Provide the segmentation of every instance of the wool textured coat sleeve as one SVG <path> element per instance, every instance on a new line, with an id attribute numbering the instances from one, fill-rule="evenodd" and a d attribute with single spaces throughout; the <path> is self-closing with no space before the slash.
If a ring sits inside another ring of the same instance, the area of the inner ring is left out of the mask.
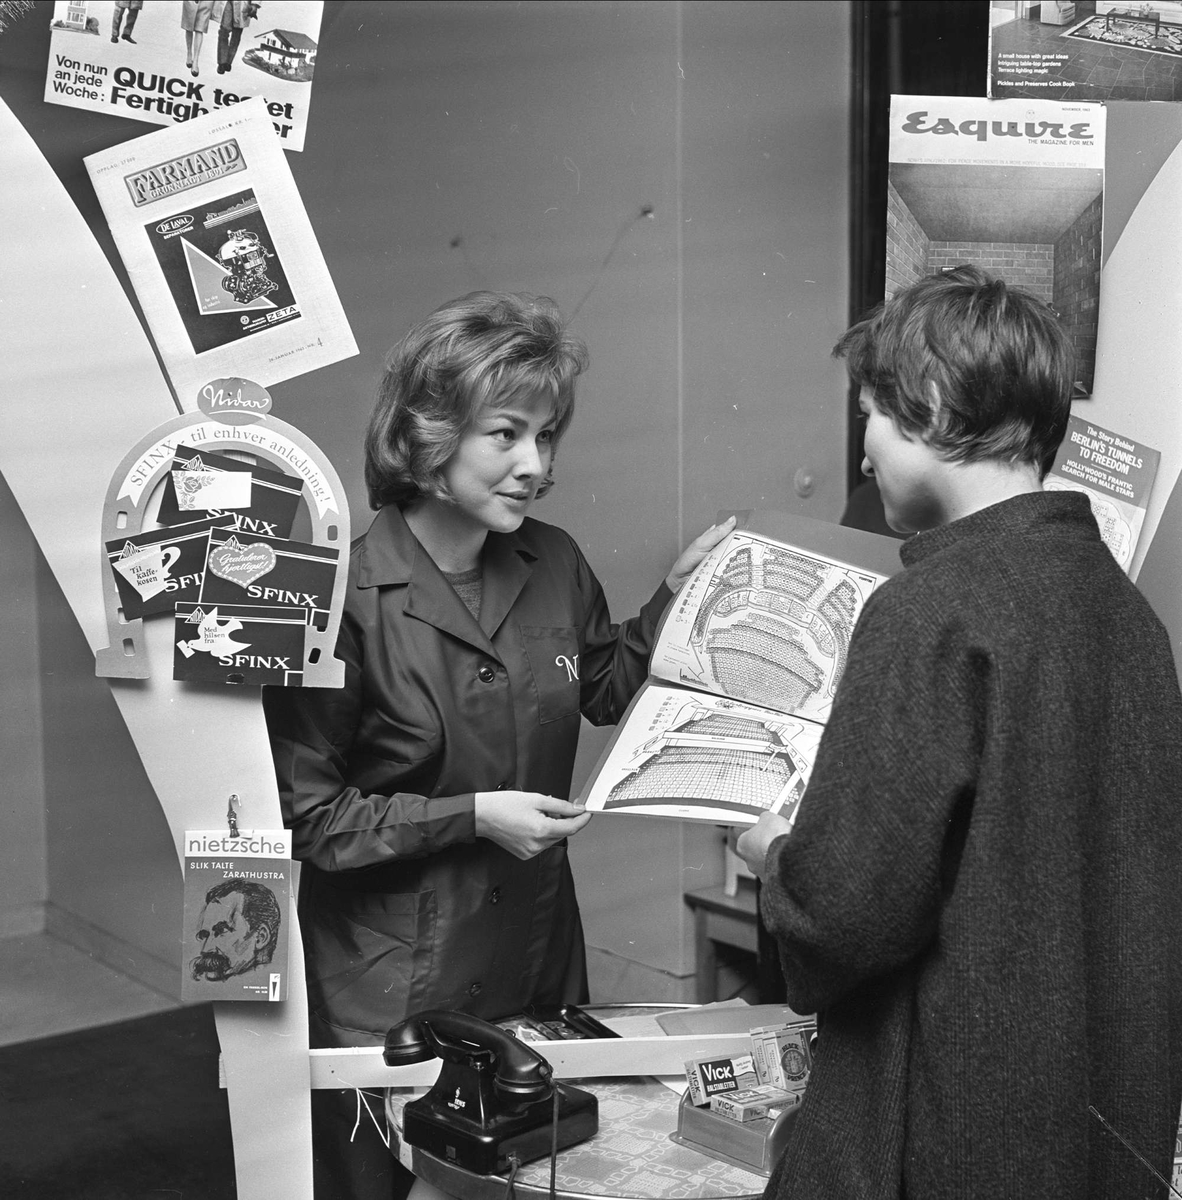
<path id="1" fill-rule="evenodd" d="M 947 873 L 955 870 L 956 844 L 972 805 L 994 667 L 988 654 L 976 650 L 962 631 L 944 629 L 935 645 L 930 632 L 940 624 L 892 606 L 889 585 L 870 599 L 852 639 L 847 667 L 793 832 L 770 843 L 763 906 L 765 919 L 779 946 L 790 1005 L 801 1013 L 822 1010 L 847 996 L 867 980 L 885 974 L 915 958 L 934 938 Z"/>

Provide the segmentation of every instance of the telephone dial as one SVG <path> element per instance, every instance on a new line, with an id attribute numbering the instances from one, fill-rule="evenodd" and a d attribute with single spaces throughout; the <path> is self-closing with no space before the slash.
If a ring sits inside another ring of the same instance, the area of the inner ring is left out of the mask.
<path id="1" fill-rule="evenodd" d="M 471 1015 L 453 1011 L 429 1010 L 410 1017 L 387 1031 L 382 1057 L 392 1067 L 439 1057 L 443 1064 L 435 1084 L 427 1094 L 406 1104 L 403 1111 L 403 1141 L 442 1160 L 478 1174 L 494 1174 L 541 1157 L 592 1137 L 598 1130 L 598 1099 L 589 1092 L 553 1080 L 551 1066 L 541 1054 L 506 1030 Z"/>

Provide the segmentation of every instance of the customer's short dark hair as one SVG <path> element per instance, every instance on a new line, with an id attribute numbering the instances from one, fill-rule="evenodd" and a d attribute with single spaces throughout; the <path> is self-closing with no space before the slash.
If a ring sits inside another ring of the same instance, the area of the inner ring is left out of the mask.
<path id="1" fill-rule="evenodd" d="M 835 356 L 845 359 L 853 383 L 871 389 L 876 406 L 890 416 L 901 430 L 916 435 L 953 461 L 995 460 L 1034 463 L 1045 476 L 1066 431 L 1074 382 L 1074 354 L 1070 339 L 1052 310 L 1033 294 L 1008 284 L 973 265 L 959 265 L 924 278 L 902 290 L 845 333 L 834 348 Z"/>
<path id="2" fill-rule="evenodd" d="M 475 292 L 442 305 L 408 333 L 391 351 L 368 427 L 365 442 L 365 478 L 370 506 L 377 509 L 391 503 L 405 505 L 425 497 L 448 498 L 442 473 L 484 404 L 506 404 L 529 395 L 550 394 L 555 404 L 555 448 L 573 417 L 574 380 L 587 367 L 588 357 L 584 343 L 568 331 L 556 304 L 549 298 L 490 292 Z M 542 495 L 553 484 L 549 474 L 537 494 Z"/>

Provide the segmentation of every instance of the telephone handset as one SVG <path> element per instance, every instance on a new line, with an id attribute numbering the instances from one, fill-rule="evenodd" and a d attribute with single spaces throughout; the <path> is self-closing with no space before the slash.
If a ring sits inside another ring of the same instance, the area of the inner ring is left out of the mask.
<path id="1" fill-rule="evenodd" d="M 597 1100 L 593 1094 L 553 1080 L 551 1064 L 536 1050 L 507 1031 L 469 1014 L 447 1010 L 429 1010 L 409 1017 L 388 1031 L 382 1056 L 387 1065 L 398 1066 L 438 1057 L 444 1061 L 438 1078 L 428 1094 L 406 1104 L 403 1110 L 403 1141 L 457 1166 L 483 1175 L 508 1170 L 512 1159 L 521 1164 L 549 1154 L 556 1134 L 559 1149 L 587 1139 L 598 1131 Z"/>
<path id="2" fill-rule="evenodd" d="M 494 1087 L 507 1095 L 524 1099 L 549 1099 L 553 1090 L 551 1066 L 545 1058 L 508 1031 L 469 1014 L 445 1010 L 430 1010 L 405 1020 L 388 1031 L 385 1041 L 384 1060 L 390 1066 L 420 1062 L 433 1057 L 481 1071 L 490 1070 L 494 1073 Z"/>

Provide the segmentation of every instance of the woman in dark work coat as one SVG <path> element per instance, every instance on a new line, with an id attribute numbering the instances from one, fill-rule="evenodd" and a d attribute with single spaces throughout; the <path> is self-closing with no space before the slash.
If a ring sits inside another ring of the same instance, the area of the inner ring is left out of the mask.
<path id="1" fill-rule="evenodd" d="M 567 800 L 582 714 L 597 725 L 616 722 L 645 678 L 656 624 L 673 593 L 730 526 L 711 528 L 689 547 L 636 618 L 614 626 L 598 581 L 569 534 L 526 516 L 534 500 L 550 486 L 554 451 L 572 416 L 575 378 L 586 365 L 586 350 L 566 330 L 552 301 L 478 292 L 437 310 L 394 348 L 366 440 L 366 483 L 377 518 L 354 546 L 337 653 L 347 664 L 343 689 L 266 689 L 265 704 L 285 817 L 302 870 L 298 910 L 304 939 L 313 1046 L 379 1045 L 391 1024 L 427 1008 L 455 1009 L 492 1019 L 518 1012 L 526 1005 L 582 1001 L 587 995 L 582 930 L 564 841 L 591 818 Z M 367 1116 L 351 1142 L 359 1102 L 353 1094 L 316 1092 L 313 1099 L 317 1197 L 392 1197 L 406 1184 Z"/>

